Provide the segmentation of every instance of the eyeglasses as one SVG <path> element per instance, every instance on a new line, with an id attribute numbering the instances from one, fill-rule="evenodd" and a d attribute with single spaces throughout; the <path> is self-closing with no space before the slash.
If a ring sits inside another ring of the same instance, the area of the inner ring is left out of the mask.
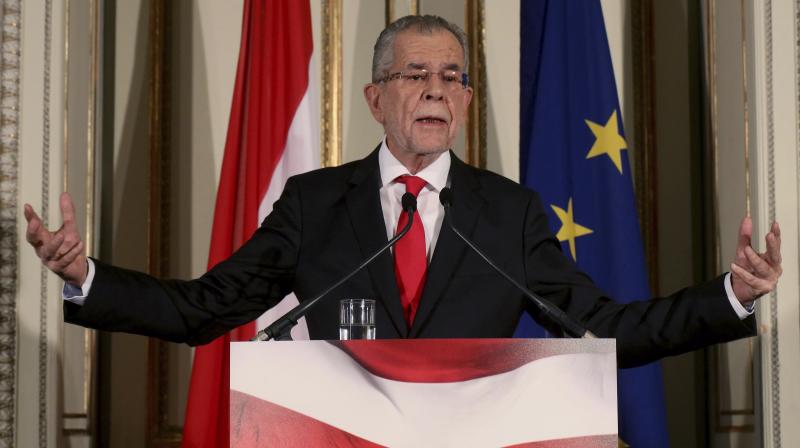
<path id="1" fill-rule="evenodd" d="M 376 82 L 383 83 L 395 80 L 401 80 L 406 84 L 413 86 L 422 86 L 430 79 L 432 75 L 438 75 L 443 84 L 449 89 L 454 90 L 468 88 L 468 77 L 467 73 L 451 70 L 446 70 L 438 72 L 432 72 L 425 69 L 402 71 L 387 75 Z"/>

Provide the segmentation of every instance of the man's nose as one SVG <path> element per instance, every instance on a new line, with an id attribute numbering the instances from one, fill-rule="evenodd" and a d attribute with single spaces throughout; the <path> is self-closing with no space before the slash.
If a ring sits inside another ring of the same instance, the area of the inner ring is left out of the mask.
<path id="1" fill-rule="evenodd" d="M 425 83 L 425 87 L 423 92 L 425 100 L 434 101 L 440 101 L 444 99 L 444 84 L 440 76 L 436 73 L 431 73 L 426 82 Z"/>

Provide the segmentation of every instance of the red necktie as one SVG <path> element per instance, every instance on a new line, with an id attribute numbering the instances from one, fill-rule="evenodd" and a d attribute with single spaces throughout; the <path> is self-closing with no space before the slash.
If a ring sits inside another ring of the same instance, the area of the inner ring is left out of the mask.
<path id="1" fill-rule="evenodd" d="M 408 233 L 398 241 L 394 248 L 395 272 L 405 319 L 410 328 L 419 305 L 421 296 L 425 281 L 427 266 L 425 234 L 419 213 L 415 211 L 413 223 Z M 406 184 L 406 192 L 417 196 L 427 182 L 421 178 L 406 175 L 400 177 L 395 181 Z M 406 212 L 401 212 L 396 232 L 404 228 L 408 221 Z"/>

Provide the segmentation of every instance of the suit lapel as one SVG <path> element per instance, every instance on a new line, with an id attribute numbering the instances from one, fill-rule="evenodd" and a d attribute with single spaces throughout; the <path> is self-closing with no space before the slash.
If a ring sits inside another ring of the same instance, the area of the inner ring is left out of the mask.
<path id="1" fill-rule="evenodd" d="M 427 320 L 441 298 L 446 288 L 450 283 L 455 269 L 467 248 L 466 244 L 443 222 L 428 271 L 420 305 L 409 333 L 409 337 L 417 337 L 425 326 Z M 454 198 L 451 208 L 451 218 L 455 227 L 468 237 L 473 233 L 480 211 L 484 204 L 483 198 L 478 194 L 479 184 L 472 169 L 466 165 L 451 153 L 450 183 Z"/>
<path id="2" fill-rule="evenodd" d="M 350 180 L 351 188 L 346 197 L 346 203 L 351 222 L 363 257 L 368 257 L 388 242 L 386 235 L 384 219 L 380 203 L 379 191 L 380 187 L 380 175 L 378 162 L 377 149 L 359 163 Z M 403 337 L 407 336 L 408 330 L 404 319 L 395 277 L 391 254 L 388 250 L 367 267 L 378 295 L 378 300 L 382 301 L 398 333 Z"/>

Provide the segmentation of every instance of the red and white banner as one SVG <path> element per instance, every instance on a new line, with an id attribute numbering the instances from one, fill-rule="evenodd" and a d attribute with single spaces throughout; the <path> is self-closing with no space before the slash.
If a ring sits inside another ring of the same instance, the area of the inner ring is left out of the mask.
<path id="1" fill-rule="evenodd" d="M 289 176 L 319 167 L 319 128 L 318 97 L 313 66 L 313 50 L 310 8 L 308 0 L 245 0 L 240 51 L 225 150 L 215 209 L 208 266 L 212 267 L 229 256 L 249 239 L 266 216 L 279 196 Z M 290 296 L 265 316 L 197 349 L 195 355 L 183 434 L 183 447 L 225 447 L 229 441 L 228 391 L 229 377 L 229 341 L 248 340 L 255 334 L 256 326 L 262 327 L 297 303 L 296 297 Z M 291 333 L 297 339 L 309 339 L 305 324 L 303 320 Z"/>
<path id="2" fill-rule="evenodd" d="M 545 447 L 617 447 L 617 409 L 615 343 L 610 340 L 389 340 L 377 341 L 266 343 L 239 343 L 231 345 L 231 447 L 246 448 L 264 446 L 299 447 L 313 446 L 386 447 L 497 447 L 520 446 Z"/>

